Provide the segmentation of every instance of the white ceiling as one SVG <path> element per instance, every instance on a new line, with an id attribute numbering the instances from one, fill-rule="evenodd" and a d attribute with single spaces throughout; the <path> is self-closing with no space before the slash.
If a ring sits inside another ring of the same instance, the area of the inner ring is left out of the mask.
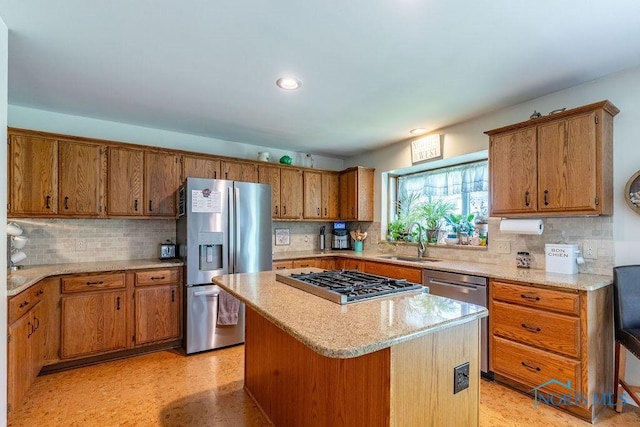
<path id="1" fill-rule="evenodd" d="M 223 1 L 114 0 L 106 1 L 68 0 L 0 0 L 0 15 L 9 27 L 9 104 L 282 149 L 343 157 L 406 139 L 410 128 L 421 127 L 433 130 L 640 64 L 640 2 L 636 0 L 542 0 L 530 1 L 490 0 L 305 0 L 245 0 Z M 301 90 L 286 93 L 275 86 L 276 78 L 292 74 L 304 81 Z"/>

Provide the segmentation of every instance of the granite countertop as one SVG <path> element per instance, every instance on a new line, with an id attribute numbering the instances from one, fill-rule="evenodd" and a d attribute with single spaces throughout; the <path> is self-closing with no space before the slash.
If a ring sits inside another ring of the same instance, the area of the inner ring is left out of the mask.
<path id="1" fill-rule="evenodd" d="M 18 270 L 12 271 L 8 274 L 7 283 L 8 296 L 16 295 L 41 280 L 48 277 L 67 274 L 88 273 L 114 271 L 182 266 L 184 264 L 179 260 L 169 260 L 161 261 L 157 259 L 146 259 L 144 260 L 110 261 L 98 262 L 91 262 L 56 264 L 28 266 Z"/>
<path id="2" fill-rule="evenodd" d="M 393 254 L 370 251 L 359 252 L 349 251 L 299 251 L 274 254 L 273 261 L 317 257 L 336 256 L 375 261 L 385 262 L 428 269 L 476 275 L 510 281 L 515 281 L 575 290 L 591 291 L 611 285 L 614 277 L 606 275 L 578 274 L 573 275 L 554 273 L 549 273 L 541 269 L 523 269 L 512 266 L 446 259 L 430 262 L 415 262 L 399 260 L 392 260 L 384 257 L 392 256 Z"/>
<path id="3" fill-rule="evenodd" d="M 414 338 L 487 316 L 489 311 L 483 307 L 417 291 L 383 298 L 341 305 L 279 282 L 275 278 L 275 271 L 239 274 L 215 277 L 213 281 L 280 328 L 321 355 L 333 358 L 351 358 L 389 347 Z M 307 268 L 288 271 L 292 272 L 311 271 Z"/>

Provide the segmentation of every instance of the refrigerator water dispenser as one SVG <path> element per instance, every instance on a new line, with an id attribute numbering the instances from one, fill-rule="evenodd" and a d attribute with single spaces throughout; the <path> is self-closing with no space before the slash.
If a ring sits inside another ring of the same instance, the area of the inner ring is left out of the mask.
<path id="1" fill-rule="evenodd" d="M 199 232 L 198 236 L 199 252 L 199 270 L 204 271 L 223 269 L 223 232 Z"/>

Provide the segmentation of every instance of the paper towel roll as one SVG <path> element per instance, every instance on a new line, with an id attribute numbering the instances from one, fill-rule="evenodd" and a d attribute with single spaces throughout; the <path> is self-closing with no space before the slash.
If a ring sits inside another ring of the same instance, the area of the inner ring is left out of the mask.
<path id="1" fill-rule="evenodd" d="M 539 235 L 543 234 L 544 225 L 542 219 L 502 219 L 500 225 L 500 231 L 506 233 L 520 234 Z"/>

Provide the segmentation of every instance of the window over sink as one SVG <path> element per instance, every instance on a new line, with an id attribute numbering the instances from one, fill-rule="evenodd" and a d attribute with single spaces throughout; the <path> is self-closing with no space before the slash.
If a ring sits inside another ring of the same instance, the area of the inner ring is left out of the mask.
<path id="1" fill-rule="evenodd" d="M 389 211 L 387 226 L 387 240 L 406 241 L 415 241 L 417 237 L 417 227 L 413 228 L 411 235 L 406 235 L 407 227 L 414 222 L 419 222 L 424 230 L 433 229 L 433 220 L 429 223 L 429 218 L 425 216 L 425 212 L 432 211 L 446 211 L 452 219 L 459 218 L 467 219 L 473 214 L 473 222 L 481 222 L 488 219 L 488 190 L 489 186 L 488 171 L 488 160 L 483 160 L 409 173 L 389 175 L 388 192 Z M 453 232 L 456 226 L 449 224 L 442 218 L 437 221 L 441 231 L 439 234 L 442 239 L 447 234 L 442 231 L 447 230 Z M 427 239 L 426 231 L 421 238 Z"/>

